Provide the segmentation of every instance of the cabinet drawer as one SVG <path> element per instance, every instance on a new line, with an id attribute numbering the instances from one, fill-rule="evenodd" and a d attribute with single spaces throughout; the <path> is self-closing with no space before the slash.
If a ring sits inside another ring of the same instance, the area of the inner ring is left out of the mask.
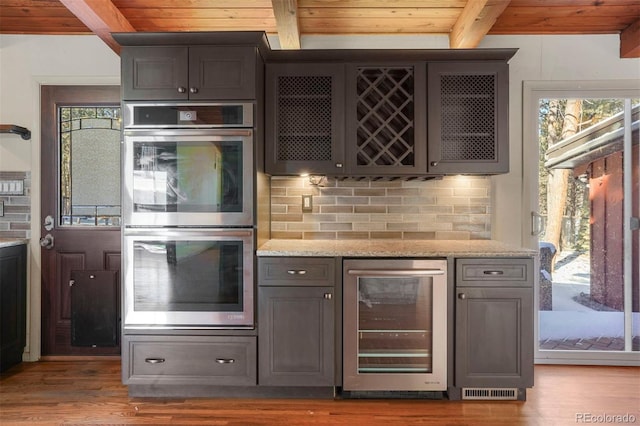
<path id="1" fill-rule="evenodd" d="M 255 337 L 212 336 L 137 336 L 133 338 L 125 338 L 124 356 L 128 361 L 127 372 L 123 371 L 124 384 L 177 384 L 220 385 L 256 385 L 257 346 Z"/>
<path id="2" fill-rule="evenodd" d="M 297 258 L 277 257 L 262 257 L 258 259 L 258 282 L 260 286 L 334 286 L 335 282 L 335 258 L 324 258 L 302 257 Z"/>
<path id="3" fill-rule="evenodd" d="M 512 258 L 494 259 L 456 259 L 456 286 L 496 286 L 500 287 L 527 286 L 533 286 L 533 259 L 529 258 Z"/>

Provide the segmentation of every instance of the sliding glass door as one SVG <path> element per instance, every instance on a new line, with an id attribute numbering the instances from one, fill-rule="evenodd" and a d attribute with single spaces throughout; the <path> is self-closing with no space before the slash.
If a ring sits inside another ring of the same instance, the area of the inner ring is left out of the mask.
<path id="1" fill-rule="evenodd" d="M 640 348 L 639 277 L 638 224 L 640 197 L 638 126 L 640 122 L 640 96 L 632 90 L 584 90 L 556 87 L 530 87 L 526 94 L 525 122 L 531 120 L 524 132 L 530 131 L 528 140 L 536 145 L 537 151 L 525 166 L 536 187 L 530 188 L 530 199 L 535 201 L 531 209 L 532 228 L 530 237 L 540 249 L 540 271 L 537 295 L 537 342 L 536 361 L 540 363 L 570 363 L 621 364 L 637 362 Z"/>

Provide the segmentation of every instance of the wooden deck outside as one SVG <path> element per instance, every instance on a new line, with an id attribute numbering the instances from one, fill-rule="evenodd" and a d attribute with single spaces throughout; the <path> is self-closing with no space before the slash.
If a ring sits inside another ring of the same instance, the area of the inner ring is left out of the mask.
<path id="1" fill-rule="evenodd" d="M 130 398 L 120 380 L 120 362 L 116 360 L 92 361 L 21 363 L 0 377 L 0 425 L 105 424 L 141 424 L 240 425 L 501 425 L 572 425 L 584 423 L 623 423 L 640 423 L 640 367 L 607 367 L 539 365 L 535 367 L 535 387 L 529 390 L 527 402 L 505 401 L 361 400 L 253 399 L 166 399 Z"/>

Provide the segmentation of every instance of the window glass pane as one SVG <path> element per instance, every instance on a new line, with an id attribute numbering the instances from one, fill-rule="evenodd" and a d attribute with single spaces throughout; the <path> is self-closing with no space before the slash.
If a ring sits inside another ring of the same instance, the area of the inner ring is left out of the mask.
<path id="1" fill-rule="evenodd" d="M 623 200 L 624 180 L 623 161 L 625 154 L 637 158 L 637 141 L 632 153 L 623 152 L 624 99 L 542 99 L 539 106 L 540 178 L 539 209 L 545 220 L 545 227 L 540 239 L 540 279 L 539 348 L 545 350 L 580 351 L 625 351 L 625 285 L 631 285 L 633 317 L 638 317 L 638 290 L 637 277 L 624 278 L 624 227 Z M 640 116 L 640 102 L 636 98 L 632 103 L 632 121 L 637 123 Z M 639 270 L 637 254 L 632 264 L 634 272 Z M 631 348 L 638 351 L 638 340 L 635 336 Z M 631 168 L 637 177 L 638 166 L 637 160 Z M 638 238 L 633 244 L 637 253 Z M 637 185 L 631 190 L 637 193 Z"/>
<path id="2" fill-rule="evenodd" d="M 81 107 L 63 107 L 59 108 L 60 128 L 60 223 L 69 226 L 120 226 L 120 107 L 91 107 L 83 106 Z"/>

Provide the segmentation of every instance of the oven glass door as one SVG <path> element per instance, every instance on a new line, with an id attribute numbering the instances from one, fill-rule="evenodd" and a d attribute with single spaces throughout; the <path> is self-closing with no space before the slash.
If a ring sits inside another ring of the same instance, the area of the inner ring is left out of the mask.
<path id="1" fill-rule="evenodd" d="M 198 328 L 253 327 L 253 232 L 249 230 L 168 230 L 125 233 L 125 329 L 143 327 Z"/>
<path id="2" fill-rule="evenodd" d="M 193 130 L 180 131 L 132 132 L 125 133 L 124 145 L 124 176 L 125 192 L 123 200 L 125 226 L 249 226 L 253 224 L 252 203 L 252 178 L 253 163 L 251 130 L 226 131 L 222 130 L 209 132 Z"/>

